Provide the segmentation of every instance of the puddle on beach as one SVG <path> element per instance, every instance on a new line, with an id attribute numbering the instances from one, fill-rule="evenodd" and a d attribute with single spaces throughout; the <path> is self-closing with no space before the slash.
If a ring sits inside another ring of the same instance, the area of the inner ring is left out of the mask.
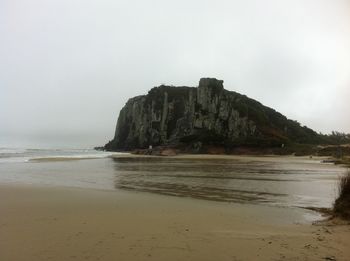
<path id="1" fill-rule="evenodd" d="M 115 190 L 124 190 L 141 191 L 174 196 L 195 198 L 216 201 L 263 204 L 290 207 L 331 207 L 336 195 L 338 177 L 345 171 L 341 167 L 320 163 L 320 160 L 294 157 L 230 157 L 203 158 L 197 157 L 193 158 L 169 157 L 136 157 L 124 155 L 116 158 L 106 158 L 62 161 L 52 160 L 21 162 L 9 162 L 0 164 L 0 183 L 22 183 L 39 185 L 76 187 Z"/>
<path id="2" fill-rule="evenodd" d="M 322 164 L 318 161 L 301 159 L 275 158 L 259 160 L 255 158 L 244 157 L 240 159 L 190 159 L 168 158 L 114 158 L 114 167 L 116 171 L 115 188 L 142 191 L 184 197 L 190 197 L 218 201 L 246 203 L 258 203 L 281 206 L 304 207 L 330 207 L 336 195 L 337 180 L 343 170 L 335 165 Z"/>

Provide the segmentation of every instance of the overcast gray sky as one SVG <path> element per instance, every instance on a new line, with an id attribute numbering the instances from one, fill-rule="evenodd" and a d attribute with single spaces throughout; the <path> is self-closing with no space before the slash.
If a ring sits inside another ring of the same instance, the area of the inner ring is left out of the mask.
<path id="1" fill-rule="evenodd" d="M 151 87 L 166 84 L 196 86 L 200 77 L 215 77 L 224 80 L 225 88 L 245 94 L 316 130 L 326 133 L 332 130 L 350 132 L 350 0 L 259 0 L 229 1 L 181 0 L 174 1 L 96 0 L 0 0 L 0 146 L 46 146 L 86 147 L 103 144 L 113 137 L 115 125 L 120 110 L 129 97 L 146 93 Z"/>

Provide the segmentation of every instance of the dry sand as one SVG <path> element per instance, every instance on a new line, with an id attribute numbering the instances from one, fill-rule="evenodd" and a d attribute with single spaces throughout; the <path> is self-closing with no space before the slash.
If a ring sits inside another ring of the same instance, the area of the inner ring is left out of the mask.
<path id="1" fill-rule="evenodd" d="M 104 191 L 83 189 L 26 187 L 1 185 L 0 190 L 0 261 L 82 260 L 211 260 L 350 260 L 350 225 L 331 226 L 324 224 L 314 225 L 293 223 L 304 210 L 213 202 L 192 199 L 162 196 L 143 193 Z"/>

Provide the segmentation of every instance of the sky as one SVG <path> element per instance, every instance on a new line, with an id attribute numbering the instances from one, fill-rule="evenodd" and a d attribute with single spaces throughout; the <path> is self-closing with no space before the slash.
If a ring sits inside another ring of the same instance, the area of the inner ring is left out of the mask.
<path id="1" fill-rule="evenodd" d="M 92 147 L 104 144 L 113 137 L 119 111 L 130 97 L 147 93 L 150 88 L 163 84 L 197 86 L 201 77 L 213 77 L 224 80 L 224 88 L 244 94 L 319 132 L 328 133 L 334 130 L 350 133 L 350 1 L 346 0 L 214 0 L 141 1 L 129 0 L 101 0 L 97 1 L 81 0 L 0 0 L 0 146 L 15 147 Z"/>

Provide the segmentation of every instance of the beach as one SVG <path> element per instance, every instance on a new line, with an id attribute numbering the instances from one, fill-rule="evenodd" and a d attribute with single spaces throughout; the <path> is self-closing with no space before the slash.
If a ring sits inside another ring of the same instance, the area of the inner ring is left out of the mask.
<path id="1" fill-rule="evenodd" d="M 189 198 L 158 195 L 150 193 L 57 187 L 45 187 L 30 185 L 0 185 L 0 260 L 32 261 L 43 260 L 194 260 L 349 260 L 350 252 L 348 245 L 350 237 L 350 225 L 330 225 L 326 223 L 313 224 L 301 221 L 308 210 L 297 208 L 286 208 L 258 205 L 208 201 Z"/>
<path id="2" fill-rule="evenodd" d="M 27 150 L 5 155 L 0 165 L 0 261 L 75 260 L 263 260 L 349 260 L 350 252 L 348 245 L 350 238 L 350 226 L 344 221 L 325 221 L 326 217 L 319 212 L 310 209 L 329 208 L 334 200 L 338 178 L 344 171 L 342 167 L 321 163 L 322 158 L 281 156 L 180 155 L 173 157 L 160 157 L 119 154 L 110 155 L 92 151 L 37 151 Z"/>
<path id="3" fill-rule="evenodd" d="M 350 261 L 350 0 L 328 1 L 228 1 L 104 1 L 64 0 L 52 1 L 0 0 L 0 231 L 0 261 Z"/>

